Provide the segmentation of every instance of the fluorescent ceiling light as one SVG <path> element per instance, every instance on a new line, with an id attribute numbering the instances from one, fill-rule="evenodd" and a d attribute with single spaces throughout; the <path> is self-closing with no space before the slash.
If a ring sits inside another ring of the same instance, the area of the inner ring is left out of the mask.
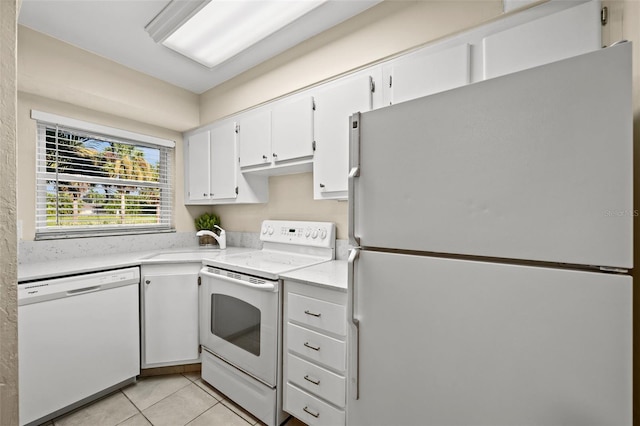
<path id="1" fill-rule="evenodd" d="M 162 40 L 163 45 L 210 68 L 217 66 L 290 24 L 327 1 L 325 0 L 211 0 L 202 7 L 202 2 L 195 2 L 199 7 L 192 6 L 192 16 L 173 18 L 174 23 L 178 20 L 178 28 Z"/>

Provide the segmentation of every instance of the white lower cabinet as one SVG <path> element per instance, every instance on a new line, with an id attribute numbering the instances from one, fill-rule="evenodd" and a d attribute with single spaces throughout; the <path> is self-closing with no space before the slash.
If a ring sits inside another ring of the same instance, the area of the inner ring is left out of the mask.
<path id="1" fill-rule="evenodd" d="M 344 406 L 345 398 L 345 388 L 346 384 L 344 376 L 334 373 L 311 362 L 289 353 L 286 360 L 289 370 L 288 378 L 291 383 L 328 401 L 338 406 Z"/>
<path id="2" fill-rule="evenodd" d="M 344 408 L 337 408 L 310 394 L 296 387 L 288 382 L 285 389 L 285 403 L 287 404 L 284 409 L 295 417 L 301 420 L 308 425 L 345 425 L 345 415 Z"/>
<path id="3" fill-rule="evenodd" d="M 143 265 L 141 272 L 142 276 L 141 291 L 142 340 L 141 344 L 142 360 L 142 368 L 156 367 L 194 363 L 199 362 L 198 305 L 198 273 L 201 267 L 200 263 Z"/>
<path id="4" fill-rule="evenodd" d="M 284 317 L 286 322 L 284 328 L 284 376 L 283 409 L 309 425 L 345 425 L 346 379 L 346 293 L 339 290 L 284 280 Z"/>

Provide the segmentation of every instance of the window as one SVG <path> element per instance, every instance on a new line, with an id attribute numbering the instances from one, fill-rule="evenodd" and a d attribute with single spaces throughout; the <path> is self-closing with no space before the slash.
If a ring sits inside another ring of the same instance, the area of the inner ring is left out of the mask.
<path id="1" fill-rule="evenodd" d="M 171 231 L 173 199 L 172 195 L 171 164 L 175 143 L 142 135 L 33 111 L 31 117 L 38 119 L 36 227 L 36 239 Z"/>

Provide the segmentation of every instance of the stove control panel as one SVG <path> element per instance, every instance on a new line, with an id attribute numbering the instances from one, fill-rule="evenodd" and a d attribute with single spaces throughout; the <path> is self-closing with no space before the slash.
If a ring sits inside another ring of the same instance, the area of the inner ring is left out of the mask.
<path id="1" fill-rule="evenodd" d="M 262 223 L 260 238 L 262 241 L 302 245 L 331 248 L 335 247 L 335 224 L 328 222 L 291 221 L 267 220 Z"/>

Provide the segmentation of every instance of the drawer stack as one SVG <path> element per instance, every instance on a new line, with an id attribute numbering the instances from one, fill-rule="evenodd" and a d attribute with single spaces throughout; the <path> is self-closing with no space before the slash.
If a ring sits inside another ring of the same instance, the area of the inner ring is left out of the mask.
<path id="1" fill-rule="evenodd" d="M 284 410 L 310 425 L 336 425 L 345 424 L 346 363 L 346 293 L 326 288 L 285 281 L 285 294 L 284 307 L 285 313 L 284 340 Z"/>

